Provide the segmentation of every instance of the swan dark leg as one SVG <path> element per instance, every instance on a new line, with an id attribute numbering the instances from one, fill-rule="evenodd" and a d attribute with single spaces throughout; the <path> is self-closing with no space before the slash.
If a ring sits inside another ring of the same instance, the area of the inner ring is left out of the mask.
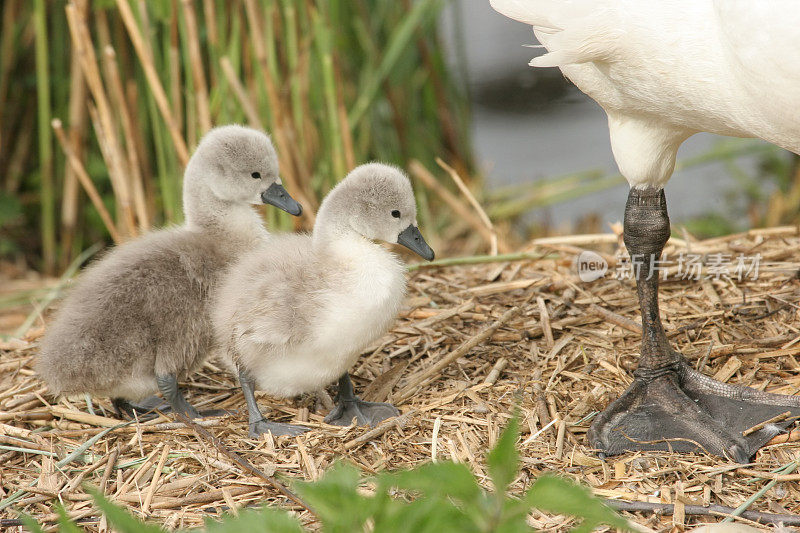
<path id="1" fill-rule="evenodd" d="M 157 417 L 156 411 L 164 413 L 176 411 L 192 419 L 196 418 L 227 415 L 228 411 L 218 409 L 198 411 L 187 401 L 178 385 L 177 377 L 173 375 L 156 376 L 157 385 L 164 399 L 154 396 L 149 397 L 137 403 L 133 403 L 121 398 L 112 398 L 112 404 L 119 415 L 130 418 L 137 418 L 144 421 Z"/>
<path id="2" fill-rule="evenodd" d="M 782 422 L 782 427 L 772 424 L 747 436 L 741 435 L 744 430 L 787 411 L 800 416 L 800 397 L 771 394 L 744 387 L 718 382 L 691 369 L 681 354 L 671 349 L 660 320 L 658 302 L 658 272 L 653 269 L 669 237 L 669 222 L 664 192 L 660 189 L 631 189 L 626 206 L 624 225 L 624 241 L 631 258 L 642 264 L 635 272 L 642 317 L 642 346 L 638 369 L 634 373 L 635 380 L 625 392 L 595 419 L 587 435 L 590 444 L 605 454 L 612 455 L 631 450 L 703 451 L 732 459 L 738 462 L 747 462 L 754 453 L 790 422 Z"/>
<path id="3" fill-rule="evenodd" d="M 325 422 L 333 425 L 346 426 L 350 425 L 355 417 L 358 425 L 367 425 L 374 426 L 386 419 L 400 415 L 399 411 L 391 404 L 379 402 L 368 402 L 360 400 L 355 394 L 349 374 L 345 373 L 339 380 L 335 408 L 325 417 Z"/>
<path id="4" fill-rule="evenodd" d="M 275 422 L 270 421 L 264 417 L 259 408 L 254 394 L 255 384 L 254 379 L 245 370 L 239 370 L 239 376 L 240 384 L 245 398 L 248 410 L 248 416 L 249 434 L 251 438 L 256 438 L 265 433 L 270 432 L 275 436 L 284 435 L 295 436 L 303 433 L 309 430 L 309 428 L 295 425 Z"/>

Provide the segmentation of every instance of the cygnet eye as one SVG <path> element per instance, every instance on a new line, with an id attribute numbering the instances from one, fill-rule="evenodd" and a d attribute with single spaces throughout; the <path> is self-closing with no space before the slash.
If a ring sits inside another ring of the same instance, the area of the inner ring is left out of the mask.
<path id="1" fill-rule="evenodd" d="M 253 172 L 251 175 L 252 178 L 257 179 L 261 179 L 261 174 L 258 172 Z"/>
<path id="2" fill-rule="evenodd" d="M 401 214 L 399 210 L 392 210 L 391 213 L 392 217 L 396 218 L 400 218 Z"/>

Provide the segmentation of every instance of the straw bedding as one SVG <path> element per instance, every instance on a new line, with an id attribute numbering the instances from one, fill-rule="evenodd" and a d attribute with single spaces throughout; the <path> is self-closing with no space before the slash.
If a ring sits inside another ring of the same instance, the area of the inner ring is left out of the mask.
<path id="1" fill-rule="evenodd" d="M 84 400 L 55 400 L 30 370 L 47 317 L 38 320 L 23 339 L 0 343 L 0 500 L 22 491 L 14 505 L 0 510 L 0 519 L 14 519 L 19 509 L 46 521 L 54 521 L 53 502 L 59 498 L 69 513 L 91 532 L 106 527 L 81 485 L 85 480 L 134 512 L 169 528 L 195 526 L 232 508 L 269 502 L 292 509 L 312 528 L 319 527 L 311 513 L 288 500 L 267 478 L 315 480 L 336 460 L 350 461 L 368 474 L 384 469 L 407 468 L 435 458 L 465 462 L 488 487 L 484 456 L 518 405 L 522 414 L 522 469 L 511 490 L 519 494 L 542 472 L 557 472 L 590 486 L 599 497 L 641 505 L 668 504 L 662 512 L 636 511 L 625 515 L 644 528 L 663 530 L 722 520 L 718 511 L 736 507 L 757 494 L 748 511 L 785 515 L 800 514 L 799 475 L 792 472 L 770 473 L 796 459 L 798 431 L 782 436 L 759 452 L 753 464 L 744 467 L 716 457 L 689 454 L 631 453 L 601 461 L 585 443 L 585 434 L 593 416 L 628 385 L 637 359 L 639 317 L 633 282 L 608 275 L 589 284 L 578 280 L 572 265 L 575 254 L 586 248 L 597 250 L 613 264 L 620 247 L 618 234 L 536 240 L 525 250 L 533 260 L 423 268 L 412 271 L 406 304 L 392 331 L 363 354 L 353 371 L 355 387 L 364 399 L 395 402 L 404 415 L 375 428 L 326 426 L 321 420 L 331 406 L 330 391 L 286 401 L 260 396 L 266 415 L 282 421 L 303 422 L 314 429 L 299 437 L 248 439 L 244 401 L 233 377 L 210 362 L 184 386 L 193 405 L 221 407 L 237 411 L 231 417 L 200 421 L 201 428 L 190 428 L 167 417 L 104 431 L 119 424 L 107 399 L 94 399 L 91 413 Z M 758 279 L 732 279 L 672 280 L 662 282 L 661 311 L 671 341 L 697 367 L 719 379 L 788 394 L 800 391 L 800 289 L 797 228 L 774 228 L 700 242 L 675 240 L 668 243 L 667 254 L 761 254 Z M 571 519 L 532 512 L 531 526 L 558 532 L 571 526 Z M 5 268 L 3 284 L 8 290 L 53 285 L 52 280 L 24 279 Z M 2 327 L 12 331 L 30 309 L 7 307 L 0 316 Z M 64 462 L 71 452 L 95 436 L 96 440 L 80 457 Z M 757 515 L 746 514 L 739 522 L 752 524 Z"/>

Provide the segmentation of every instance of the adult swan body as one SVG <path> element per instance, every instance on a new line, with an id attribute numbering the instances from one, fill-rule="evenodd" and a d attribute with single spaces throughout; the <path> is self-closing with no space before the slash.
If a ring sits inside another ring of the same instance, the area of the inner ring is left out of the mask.
<path id="1" fill-rule="evenodd" d="M 641 355 L 633 384 L 594 421 L 587 436 L 591 444 L 608 455 L 636 449 L 702 450 L 745 462 L 780 429 L 773 424 L 743 438 L 741 431 L 787 410 L 800 415 L 800 397 L 783 396 L 717 382 L 691 369 L 681 354 L 670 348 L 660 320 L 658 305 L 658 276 L 651 272 L 652 261 L 660 255 L 670 233 L 664 187 L 673 172 L 678 146 L 690 136 L 701 131 L 740 137 L 757 137 L 800 154 L 800 4 L 791 0 L 750 1 L 742 0 L 490 0 L 495 10 L 511 18 L 531 25 L 547 53 L 531 60 L 532 67 L 559 67 L 576 86 L 599 103 L 607 113 L 612 150 L 620 170 L 631 186 L 625 210 L 624 241 L 631 256 L 643 260 L 636 279 L 643 324 Z"/>

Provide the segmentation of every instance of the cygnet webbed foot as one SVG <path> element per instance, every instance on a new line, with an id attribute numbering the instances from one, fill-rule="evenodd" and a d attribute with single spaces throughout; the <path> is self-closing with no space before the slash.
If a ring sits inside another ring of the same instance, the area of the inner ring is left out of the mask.
<path id="1" fill-rule="evenodd" d="M 146 421 L 151 420 L 157 417 L 159 412 L 165 414 L 172 412 L 173 408 L 168 402 L 157 396 L 151 396 L 141 401 L 136 403 L 120 398 L 116 398 L 112 399 L 112 404 L 119 418 L 137 419 L 141 421 Z M 226 416 L 233 413 L 223 409 L 195 410 L 193 415 L 189 418 L 200 418 Z M 193 409 L 191 405 L 187 403 Z"/>
<path id="2" fill-rule="evenodd" d="M 112 404 L 119 418 L 136 419 L 143 421 L 151 420 L 157 417 L 159 412 L 167 412 L 171 410 L 171 406 L 161 398 L 157 396 L 150 396 L 139 402 L 131 402 L 122 398 L 116 398 L 112 399 Z"/>
<path id="3" fill-rule="evenodd" d="M 340 426 L 349 426 L 355 418 L 357 425 L 367 425 L 374 426 L 382 421 L 400 414 L 399 410 L 392 405 L 387 403 L 377 402 L 368 402 L 355 398 L 356 399 L 340 401 L 330 413 L 325 417 L 324 421 L 329 424 Z"/>
<path id="4" fill-rule="evenodd" d="M 275 436 L 280 436 L 284 435 L 291 436 L 297 436 L 310 430 L 310 428 L 297 425 L 275 422 L 262 418 L 263 419 L 249 423 L 249 436 L 252 438 L 258 438 L 262 435 L 268 432 Z"/>
<path id="5" fill-rule="evenodd" d="M 354 393 L 353 387 L 349 374 L 345 373 L 340 379 L 336 399 L 336 407 L 323 419 L 327 423 L 340 426 L 349 426 L 355 418 L 358 425 L 367 425 L 374 426 L 382 421 L 400 414 L 399 410 L 389 403 L 361 401 Z"/>
<path id="6" fill-rule="evenodd" d="M 637 372 L 634 381 L 625 393 L 596 418 L 587 434 L 590 444 L 610 456 L 632 450 L 665 450 L 689 452 L 705 452 L 722 456 L 740 463 L 747 463 L 757 450 L 796 419 L 792 418 L 772 423 L 747 435 L 742 433 L 762 422 L 789 411 L 792 417 L 800 416 L 800 397 L 773 394 L 746 387 L 721 383 L 691 369 L 682 359 L 678 364 L 657 373 Z"/>
<path id="7" fill-rule="evenodd" d="M 187 401 L 178 385 L 177 378 L 175 375 L 155 376 L 160 391 L 170 407 L 162 412 L 174 411 L 180 413 L 191 419 L 216 416 L 222 416 L 230 413 L 226 410 L 218 409 L 199 411 Z"/>

